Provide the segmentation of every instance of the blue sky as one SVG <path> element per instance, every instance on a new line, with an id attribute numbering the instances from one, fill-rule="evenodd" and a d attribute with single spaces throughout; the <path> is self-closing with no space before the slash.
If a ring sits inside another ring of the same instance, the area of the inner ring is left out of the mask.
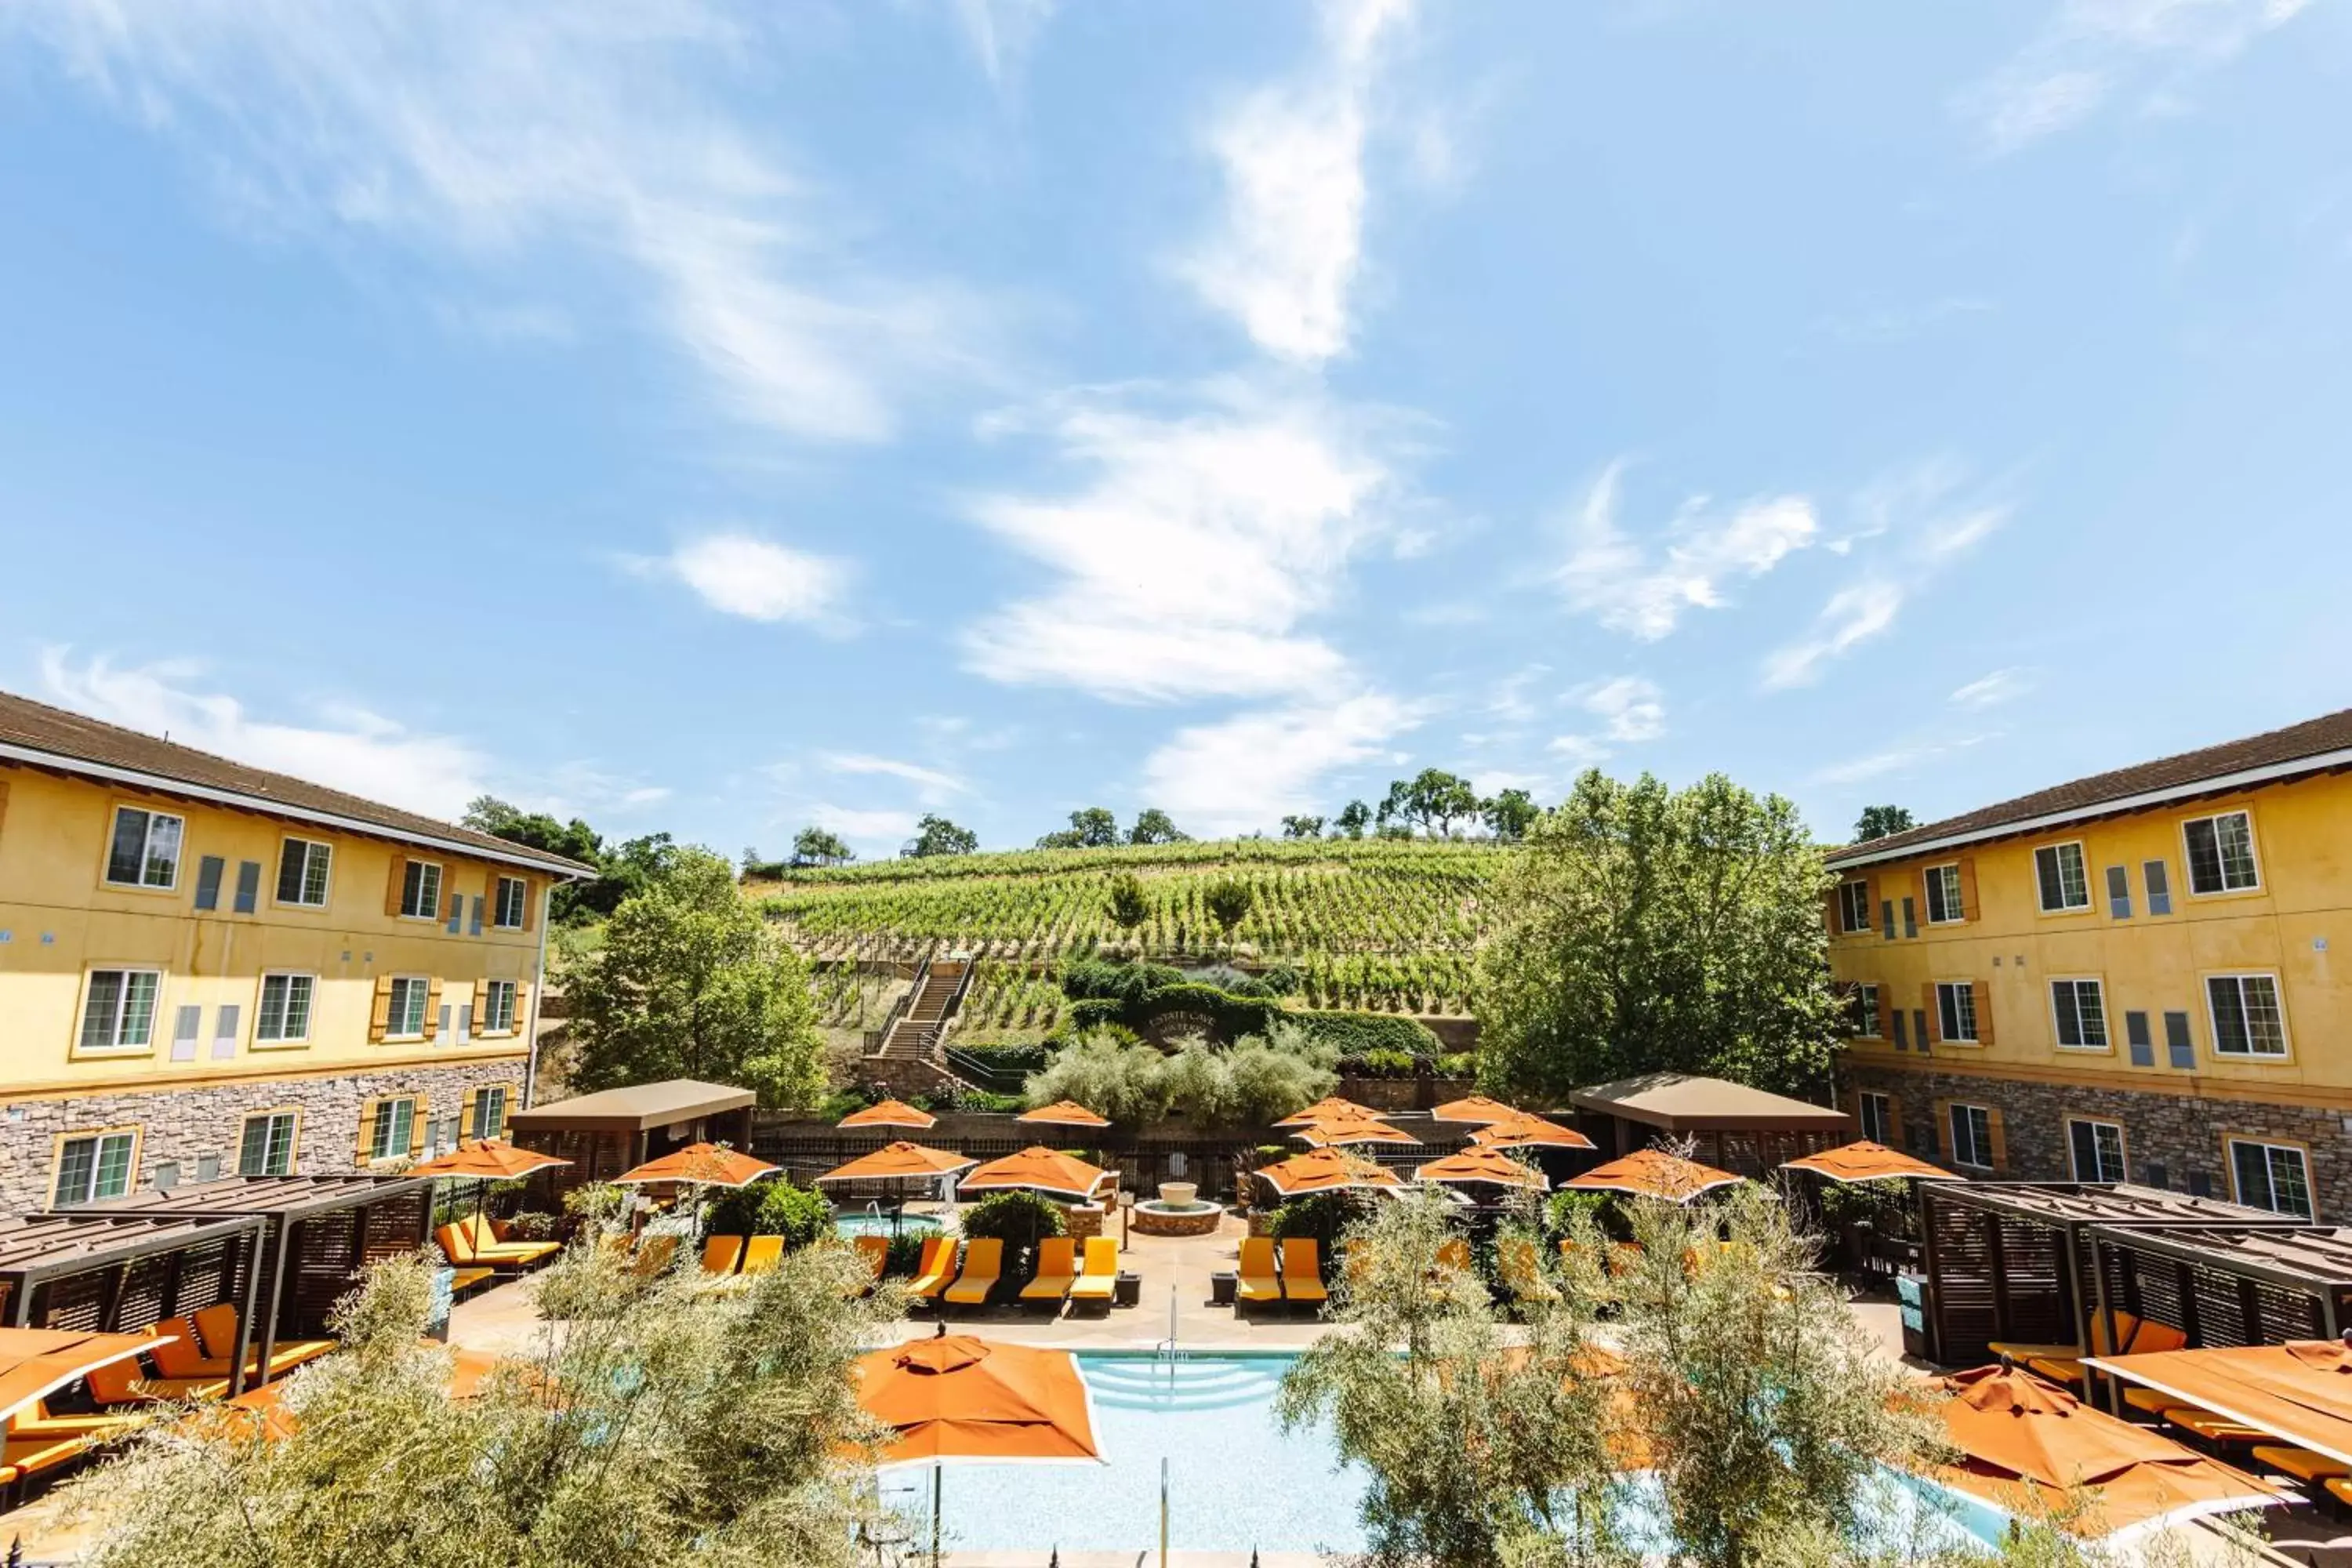
<path id="1" fill-rule="evenodd" d="M 634 831 L 777 850 L 811 820 L 885 854 L 931 808 L 1015 846 L 1086 804 L 1163 807 L 1196 834 L 1269 828 L 1432 764 L 1556 798 L 1586 763 L 1686 781 L 1713 768 L 1792 795 L 1830 838 L 1874 799 L 1932 815 L 2352 703 L 2352 19 L 2331 0 L 2080 0 L 1868 6 L 1655 0 L 1462 5 L 866 0 L 834 5 L 15 0 L 0 26 L 0 685 L 443 815 L 483 789 Z"/>

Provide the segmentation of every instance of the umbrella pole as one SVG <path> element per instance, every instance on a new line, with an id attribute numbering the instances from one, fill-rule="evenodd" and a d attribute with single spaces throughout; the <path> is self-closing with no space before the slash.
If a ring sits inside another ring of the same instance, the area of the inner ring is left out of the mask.
<path id="1" fill-rule="evenodd" d="M 1169 1518 L 1169 1459 L 1163 1455 L 1161 1468 L 1160 1506 L 1160 1550 L 1159 1553 L 1160 1568 L 1168 1568 L 1170 1524 Z"/>
<path id="2" fill-rule="evenodd" d="M 933 1492 L 931 1560 L 933 1568 L 940 1568 L 941 1543 L 941 1482 L 942 1466 L 935 1462 Z"/>

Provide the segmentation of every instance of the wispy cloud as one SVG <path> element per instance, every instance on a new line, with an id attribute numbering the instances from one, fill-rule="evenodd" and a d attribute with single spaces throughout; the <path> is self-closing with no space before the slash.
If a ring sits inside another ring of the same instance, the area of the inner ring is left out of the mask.
<path id="1" fill-rule="evenodd" d="M 963 638 L 967 666 L 995 681 L 1069 686 L 1116 700 L 1146 701 L 1217 696 L 1255 698 L 1336 689 L 1345 684 L 1347 660 L 1305 624 L 1332 603 L 1351 558 L 1389 526 L 1384 504 L 1398 486 L 1377 439 L 1379 422 L 1303 395 L 1271 398 L 1229 386 L 1200 411 L 1165 414 L 1139 407 L 1131 395 L 1089 392 L 1065 398 L 1044 412 L 1041 423 L 1066 462 L 1090 471 L 1088 481 L 1066 496 L 983 495 L 971 504 L 972 517 L 1000 538 L 1061 576 L 1050 593 L 1007 606 L 968 629 Z"/>
<path id="2" fill-rule="evenodd" d="M 1979 297 L 1953 295 L 1912 306 L 1880 306 L 1822 319 L 1816 325 L 1821 333 L 1839 342 L 1853 346 L 1883 346 L 1912 341 L 1957 320 L 1989 314 L 1996 309 L 1991 301 Z"/>
<path id="3" fill-rule="evenodd" d="M 1990 153 L 2008 154 L 2085 121 L 2112 101 L 2137 93 L 2144 99 L 2177 99 L 2190 78 L 2228 62 L 2261 36 L 2286 24 L 2305 7 L 2305 0 L 2064 0 L 2050 21 L 2011 59 L 1958 95 L 1954 110 L 1976 126 Z"/>
<path id="4" fill-rule="evenodd" d="M 1750 500 L 1719 518 L 1706 497 L 1694 497 L 1683 505 L 1666 531 L 1663 551 L 1654 551 L 1626 535 L 1617 521 L 1623 459 L 1603 470 L 1570 522 L 1570 551 L 1555 577 L 1571 609 L 1593 616 L 1604 626 L 1652 641 L 1671 635 L 1686 610 L 1725 606 L 1730 584 L 1767 574 L 1790 554 L 1814 542 L 1820 528 L 1811 501 L 1795 496 Z"/>
<path id="5" fill-rule="evenodd" d="M 229 215 L 269 234 L 370 235 L 495 279 L 539 247 L 559 247 L 620 262 L 641 285 L 642 317 L 702 371 L 723 408 L 742 420 L 814 441 L 868 442 L 887 438 L 914 388 L 974 364 L 986 310 L 951 285 L 889 276 L 833 237 L 849 227 L 835 199 L 777 157 L 770 136 L 730 117 L 721 79 L 756 72 L 761 52 L 789 42 L 759 8 L 728 0 L 552 0 L 487 6 L 454 0 L 341 0 L 331 5 L 206 0 L 125 6 L 95 0 L 24 0 L 0 16 L 54 45 L 74 75 L 152 129 L 178 140 L 211 173 Z M 572 319 L 555 301 L 501 301 L 509 326 Z"/>
<path id="6" fill-rule="evenodd" d="M 1548 749 L 1572 765 L 1584 766 L 1611 757 L 1619 744 L 1638 744 L 1662 738 L 1666 732 L 1665 710 L 1660 687 L 1641 677 L 1623 676 L 1585 684 L 1565 694 L 1568 700 L 1583 711 L 1603 721 L 1598 732 L 1569 732 L 1552 739 Z"/>
<path id="7" fill-rule="evenodd" d="M 1421 721 L 1418 707 L 1379 692 L 1366 692 L 1337 700 L 1244 712 L 1217 722 L 1181 729 L 1145 760 L 1141 799 L 1167 810 L 1188 832 L 1222 835 L 1270 827 L 1283 814 L 1322 809 L 1325 780 L 1343 769 L 1390 756 L 1389 742 Z"/>
<path id="8" fill-rule="evenodd" d="M 948 0 L 977 60 L 993 86 L 1004 89 L 1017 74 L 1022 63 L 1057 7 L 1057 0 Z"/>
<path id="9" fill-rule="evenodd" d="M 1998 737 L 1990 732 L 1953 738 L 1924 738 L 1909 741 L 1820 769 L 1812 776 L 1814 783 L 1835 785 L 1849 785 L 1916 772 L 1927 763 L 1944 759 Z"/>
<path id="10" fill-rule="evenodd" d="M 818 762 L 832 773 L 855 775 L 878 775 L 895 778 L 917 785 L 919 801 L 927 805 L 937 805 L 969 788 L 967 782 L 957 775 L 901 760 L 861 753 L 822 752 Z"/>
<path id="11" fill-rule="evenodd" d="M 1855 584 L 1836 592 L 1823 606 L 1808 635 L 1770 653 L 1764 664 L 1763 681 L 1769 690 L 1810 684 L 1818 679 L 1825 666 L 1866 640 L 1882 635 L 1893 627 L 1907 594 L 1901 584 L 1885 579 Z"/>
<path id="12" fill-rule="evenodd" d="M 1350 296 L 1360 266 L 1367 188 L 1364 161 L 1373 89 L 1384 48 L 1410 19 L 1413 0 L 1326 0 L 1320 9 L 1323 52 L 1297 76 L 1246 93 L 1214 120 L 1205 138 L 1225 177 L 1225 207 L 1219 231 L 1179 265 L 1206 302 L 1235 318 L 1262 350 L 1287 361 L 1315 365 L 1347 351 L 1351 337 Z"/>
<path id="13" fill-rule="evenodd" d="M 869 858 L 894 854 L 903 843 L 917 834 L 918 814 L 904 810 L 853 807 L 824 801 L 808 805 L 799 816 L 791 819 L 795 826 L 813 825 L 835 832 Z"/>
<path id="14" fill-rule="evenodd" d="M 845 628 L 839 605 L 853 574 L 848 564 L 837 559 L 806 552 L 749 533 L 730 531 L 708 534 L 683 542 L 664 557 L 626 557 L 624 563 L 637 575 L 674 580 L 691 590 L 712 610 L 762 622 L 796 622 L 835 632 Z"/>
<path id="15" fill-rule="evenodd" d="M 1969 709 L 1985 709 L 2009 702 L 2032 690 L 2036 682 L 2033 671 L 2013 667 L 1997 669 L 1963 685 L 1951 693 L 1948 700 L 1955 706 Z"/>

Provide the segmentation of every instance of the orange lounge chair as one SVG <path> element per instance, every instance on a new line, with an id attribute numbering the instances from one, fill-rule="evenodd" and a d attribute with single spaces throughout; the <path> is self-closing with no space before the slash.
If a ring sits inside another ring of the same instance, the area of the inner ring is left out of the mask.
<path id="1" fill-rule="evenodd" d="M 860 1235 L 852 1239 L 855 1249 L 866 1262 L 870 1269 L 871 1279 L 867 1288 L 880 1281 L 887 1268 L 890 1244 L 889 1238 L 877 1235 Z"/>
<path id="2" fill-rule="evenodd" d="M 1320 1303 L 1328 1302 L 1330 1294 L 1322 1281 L 1318 1241 L 1311 1237 L 1293 1237 L 1283 1240 L 1281 1251 L 1281 1282 L 1285 1300 Z"/>
<path id="3" fill-rule="evenodd" d="M 2284 1445 L 2263 1444 L 2252 1447 L 2252 1461 L 2307 1483 L 2352 1476 L 2352 1466 L 2310 1450 Z"/>
<path id="4" fill-rule="evenodd" d="M 979 1237 L 967 1246 L 963 1268 L 954 1283 L 947 1288 L 940 1299 L 946 1303 L 960 1305 L 983 1305 L 1002 1279 L 1003 1241 L 994 1237 Z"/>
<path id="5" fill-rule="evenodd" d="M 95 1439 L 89 1436 L 62 1437 L 8 1438 L 0 1447 L 0 1485 L 11 1484 L 62 1464 L 97 1447 Z"/>
<path id="6" fill-rule="evenodd" d="M 2164 1420 L 2210 1442 L 2259 1442 L 2274 1435 L 2262 1429 L 2242 1425 L 2198 1407 L 2181 1405 L 2168 1408 L 2161 1413 Z"/>
<path id="7" fill-rule="evenodd" d="M 2326 1491 L 2342 1503 L 2352 1507 L 2352 1479 L 2342 1478 L 2326 1478 L 2321 1483 Z"/>
<path id="8" fill-rule="evenodd" d="M 119 1361 L 89 1371 L 84 1380 L 94 1403 L 103 1406 L 187 1399 L 215 1399 L 226 1394 L 228 1386 L 226 1379 L 173 1379 L 147 1376 L 134 1361 Z"/>
<path id="9" fill-rule="evenodd" d="M 1116 1240 L 1107 1237 L 1087 1237 L 1083 1269 L 1072 1285 L 1069 1299 L 1073 1301 L 1099 1300 L 1108 1306 L 1115 1300 L 1118 1270 L 1118 1251 Z"/>
<path id="10" fill-rule="evenodd" d="M 100 1442 L 146 1425 L 154 1417 L 142 1412 L 52 1414 L 44 1400 L 36 1400 L 32 1405 L 9 1418 L 5 1427 L 6 1438 L 26 1440 L 83 1437 Z"/>
<path id="11" fill-rule="evenodd" d="M 1040 1245 L 1037 1265 L 1034 1277 L 1023 1287 L 1018 1299 L 1024 1302 L 1045 1301 L 1058 1307 L 1067 1298 L 1076 1278 L 1076 1240 L 1068 1237 L 1045 1237 Z"/>
<path id="12" fill-rule="evenodd" d="M 514 1242 L 501 1239 L 493 1223 L 478 1214 L 458 1223 L 439 1226 L 435 1233 L 436 1244 L 453 1267 L 486 1267 L 505 1270 L 519 1270 L 562 1249 L 557 1242 Z"/>
<path id="13" fill-rule="evenodd" d="M 666 1272 L 676 1260 L 677 1250 L 677 1237 L 674 1235 L 663 1234 L 645 1237 L 638 1249 L 632 1265 L 632 1272 L 642 1278 L 653 1278 Z"/>
<path id="14" fill-rule="evenodd" d="M 714 1235 L 707 1237 L 700 1257 L 700 1267 L 707 1275 L 720 1277 L 733 1274 L 741 1259 L 746 1239 L 740 1236 Z"/>
<path id="15" fill-rule="evenodd" d="M 1235 1298 L 1237 1306 L 1283 1300 L 1282 1284 L 1277 1273 L 1275 1243 L 1272 1237 L 1250 1237 L 1244 1239 L 1241 1245 L 1238 1262 Z"/>
<path id="16" fill-rule="evenodd" d="M 160 1344 L 150 1353 L 161 1373 L 169 1378 L 226 1377 L 232 1369 L 239 1322 L 238 1310 L 229 1303 L 218 1303 L 194 1313 L 191 1320 L 173 1320 L 192 1322 L 193 1331 L 173 1343 Z M 337 1348 L 333 1340 L 287 1340 L 274 1343 L 267 1368 L 261 1365 L 258 1336 L 248 1349 L 247 1370 L 248 1378 L 273 1378 Z M 157 1325 L 157 1332 L 175 1332 L 168 1323 Z"/>
<path id="17" fill-rule="evenodd" d="M 785 1238 L 780 1235 L 752 1236 L 747 1242 L 740 1267 L 740 1274 L 747 1276 L 771 1273 L 778 1268 L 785 1253 Z"/>
<path id="18" fill-rule="evenodd" d="M 914 1279 L 908 1288 L 910 1300 L 936 1300 L 954 1280 L 957 1275 L 958 1244 L 953 1237 L 937 1236 L 926 1239 Z"/>
<path id="19" fill-rule="evenodd" d="M 1497 1270 L 1506 1287 L 1517 1301 L 1555 1302 L 1561 1299 L 1559 1291 L 1542 1277 L 1535 1244 L 1531 1239 L 1522 1236 L 1504 1238 L 1497 1250 Z"/>

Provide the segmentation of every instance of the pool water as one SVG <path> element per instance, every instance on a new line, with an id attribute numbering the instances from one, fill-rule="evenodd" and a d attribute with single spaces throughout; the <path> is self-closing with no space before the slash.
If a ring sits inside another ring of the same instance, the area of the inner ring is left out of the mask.
<path id="1" fill-rule="evenodd" d="M 849 1211 L 837 1214 L 835 1222 L 839 1233 L 845 1237 L 874 1235 L 888 1237 L 894 1234 L 894 1222 L 887 1214 L 877 1215 L 870 1211 Z M 921 1214 L 902 1215 L 896 1223 L 896 1234 L 928 1237 L 940 1230 L 940 1222 L 936 1216 Z"/>
<path id="2" fill-rule="evenodd" d="M 1084 1353 L 1076 1358 L 1092 1394 L 1103 1465 L 950 1465 L 941 1474 L 942 1537 L 949 1549 L 1134 1551 L 1157 1546 L 1161 1462 L 1167 1460 L 1171 1547 L 1177 1550 L 1354 1552 L 1368 1545 L 1359 1513 L 1367 1481 L 1361 1469 L 1339 1458 L 1328 1430 L 1318 1426 L 1284 1434 L 1272 1411 L 1275 1391 L 1296 1357 L 1280 1353 L 1203 1353 L 1164 1362 L 1148 1353 Z M 2001 1519 L 1994 1510 L 1950 1510 L 1927 1500 L 1950 1495 L 1889 1471 L 1883 1501 L 1871 1510 L 1888 1543 L 1978 1544 L 1998 1540 Z M 882 1477 L 884 1501 L 903 1510 L 927 1544 L 933 1472 L 908 1466 Z M 1666 1545 L 1655 1482 L 1634 1477 L 1626 1525 L 1633 1544 L 1654 1552 Z"/>

